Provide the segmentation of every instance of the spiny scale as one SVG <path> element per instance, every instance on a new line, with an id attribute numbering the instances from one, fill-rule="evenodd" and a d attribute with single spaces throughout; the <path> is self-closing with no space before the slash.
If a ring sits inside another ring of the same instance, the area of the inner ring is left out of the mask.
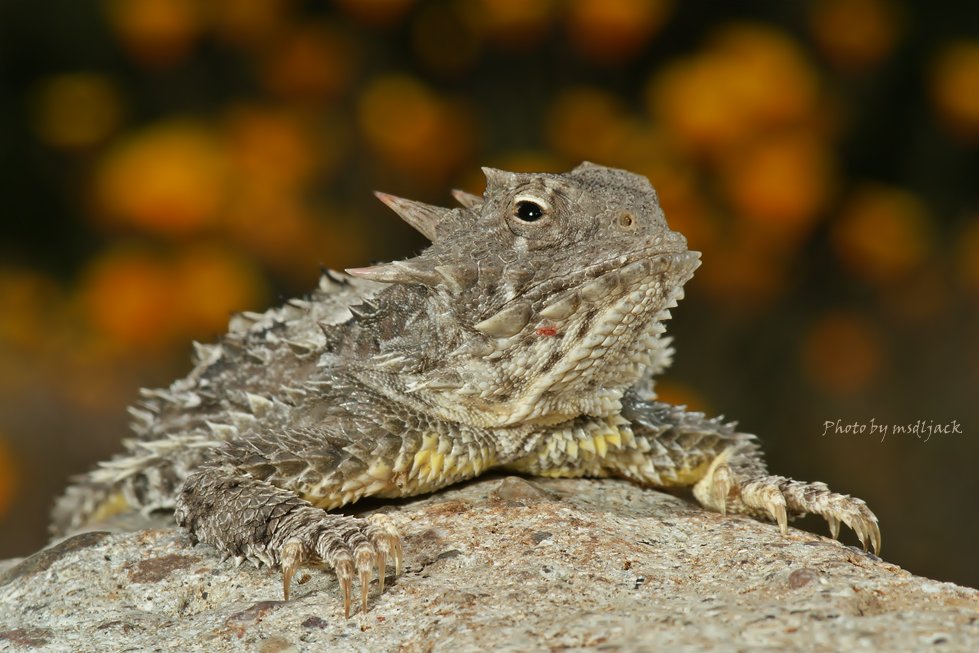
<path id="1" fill-rule="evenodd" d="M 450 210 L 440 207 L 398 197 L 375 190 L 375 196 L 395 212 L 406 222 L 431 241 L 436 240 L 436 228 Z"/>
<path id="2" fill-rule="evenodd" d="M 483 205 L 483 198 L 477 195 L 472 194 L 462 190 L 457 189 L 453 189 L 451 193 L 458 203 L 468 210 L 477 210 Z"/>

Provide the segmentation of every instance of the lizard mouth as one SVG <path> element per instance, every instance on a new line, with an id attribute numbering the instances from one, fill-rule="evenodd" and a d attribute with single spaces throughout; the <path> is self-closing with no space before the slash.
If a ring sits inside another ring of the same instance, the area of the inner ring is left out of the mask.
<path id="1" fill-rule="evenodd" d="M 678 288 L 690 278 L 699 263 L 699 252 L 688 251 L 682 235 L 670 232 L 665 239 L 661 236 L 628 253 L 606 259 L 560 277 L 551 277 L 523 290 L 519 296 L 473 327 L 487 336 L 513 343 L 516 335 L 522 342 L 528 334 L 527 327 L 533 325 L 535 335 L 555 335 L 578 322 L 584 322 L 583 329 L 587 330 L 599 314 L 609 321 L 633 312 L 636 317 L 654 303 L 655 297 Z M 620 316 L 608 312 L 611 307 L 626 311 Z"/>
<path id="2" fill-rule="evenodd" d="M 537 303 L 536 316 L 541 319 L 540 326 L 547 327 L 549 322 L 558 324 L 587 312 L 601 312 L 604 307 L 609 307 L 626 297 L 632 301 L 625 303 L 633 308 L 643 308 L 647 303 L 646 299 L 652 299 L 657 285 L 664 286 L 671 285 L 679 287 L 688 280 L 698 266 L 700 253 L 684 249 L 669 251 L 645 249 L 591 266 L 582 270 L 577 279 L 565 280 L 560 284 L 569 289 L 548 292 L 546 288 L 540 288 L 542 297 Z M 642 291 L 642 296 L 635 293 Z"/>

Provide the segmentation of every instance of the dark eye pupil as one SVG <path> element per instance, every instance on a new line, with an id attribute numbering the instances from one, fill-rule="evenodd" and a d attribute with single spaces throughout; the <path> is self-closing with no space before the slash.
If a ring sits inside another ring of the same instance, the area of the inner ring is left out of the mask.
<path id="1" fill-rule="evenodd" d="M 543 216 L 544 210 L 541 206 L 533 202 L 527 201 L 522 201 L 517 203 L 516 214 L 519 219 L 526 222 L 533 222 L 539 219 Z"/>

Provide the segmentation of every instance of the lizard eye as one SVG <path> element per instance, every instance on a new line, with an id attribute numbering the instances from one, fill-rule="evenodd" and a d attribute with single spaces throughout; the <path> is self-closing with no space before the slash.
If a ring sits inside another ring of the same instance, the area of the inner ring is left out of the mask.
<path id="1" fill-rule="evenodd" d="M 544 216 L 545 212 L 545 207 L 536 202 L 528 200 L 517 201 L 515 208 L 515 217 L 522 221 L 527 223 L 536 222 Z"/>
<path id="2" fill-rule="evenodd" d="M 510 232 L 519 237 L 533 243 L 532 248 L 549 246 L 553 244 L 554 239 L 558 238 L 564 226 L 554 219 L 559 213 L 559 209 L 553 205 L 545 188 L 537 192 L 526 191 L 515 196 L 509 204 L 503 217 Z"/>

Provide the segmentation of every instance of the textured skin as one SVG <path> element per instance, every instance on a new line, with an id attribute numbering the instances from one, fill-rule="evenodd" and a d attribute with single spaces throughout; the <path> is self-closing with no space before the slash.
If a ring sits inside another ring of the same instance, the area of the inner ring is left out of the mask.
<path id="1" fill-rule="evenodd" d="M 861 500 L 830 492 L 825 486 L 768 475 L 756 439 L 724 423 L 655 400 L 652 377 L 669 364 L 672 352 L 662 326 L 700 261 L 680 234 L 670 231 L 648 180 L 627 172 L 586 163 L 565 174 L 515 174 L 488 168 L 484 198 L 455 191 L 462 208 L 444 209 L 381 194 L 377 196 L 434 243 L 414 259 L 324 275 L 315 293 L 264 313 L 236 315 L 221 343 L 198 346 L 194 371 L 165 390 L 146 391 L 133 412 L 135 438 L 125 441 L 126 452 L 77 480 L 57 504 L 53 522 L 58 533 L 84 527 L 125 509 L 174 510 L 177 523 L 232 558 L 282 568 L 286 598 L 292 576 L 302 566 L 329 566 L 337 572 L 348 615 L 354 577 L 359 579 L 363 607 L 375 568 L 382 591 L 387 562 L 400 568 L 401 550 L 397 533 L 382 515 L 364 519 L 325 512 L 365 497 L 400 497 L 430 492 L 495 467 L 544 476 L 621 477 L 648 487 L 691 487 L 697 500 L 709 509 L 775 519 L 785 533 L 787 517 L 812 512 L 826 517 L 835 537 L 842 521 L 854 530 L 863 544 L 879 549 L 877 519 Z"/>

